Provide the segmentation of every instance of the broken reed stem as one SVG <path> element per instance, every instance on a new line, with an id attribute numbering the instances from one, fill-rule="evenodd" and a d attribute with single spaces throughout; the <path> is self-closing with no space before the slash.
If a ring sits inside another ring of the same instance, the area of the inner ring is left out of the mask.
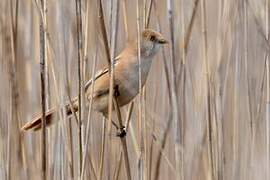
<path id="1" fill-rule="evenodd" d="M 82 92 L 84 89 L 82 83 L 82 79 L 81 75 L 82 75 L 81 71 L 82 61 L 82 49 L 83 51 L 82 44 L 82 23 L 81 4 L 81 0 L 75 0 L 76 8 L 76 17 L 77 33 L 77 37 L 78 63 L 78 127 L 79 145 L 79 174 L 81 174 L 82 170 L 82 115 L 82 108 L 81 110 L 82 104 Z M 79 176 L 80 178 L 80 175 Z"/>
<path id="2" fill-rule="evenodd" d="M 44 180 L 48 179 L 46 177 L 46 162 L 47 158 L 46 153 L 46 96 L 45 81 L 46 69 L 45 71 L 46 59 L 47 59 L 46 54 L 46 33 L 47 24 L 46 19 L 47 9 L 46 5 L 47 1 L 45 0 L 41 0 L 41 9 L 40 11 L 43 15 L 43 19 L 41 15 L 40 18 L 40 69 L 41 89 L 41 96 L 42 116 L 42 125 L 41 142 L 42 170 L 42 179 Z"/>
<path id="3" fill-rule="evenodd" d="M 108 67 L 110 75 L 111 75 L 111 68 L 114 66 L 111 66 L 111 62 L 110 57 L 111 59 L 110 53 L 106 29 L 104 18 L 104 16 L 102 2 L 103 1 L 99 0 L 99 20 L 101 28 L 104 45 L 105 46 L 106 58 L 108 63 Z M 120 138 L 124 154 L 125 166 L 127 177 L 128 180 L 131 180 L 131 176 L 129 162 L 127 146 L 126 141 L 126 137 L 122 137 L 124 138 Z M 120 125 L 122 125 L 121 113 L 117 113 L 117 117 Z M 119 106 L 114 106 L 115 110 L 118 112 L 120 112 Z M 117 102 L 113 104 L 118 104 L 117 101 L 113 95 L 111 100 Z M 110 93 L 112 90 L 110 85 L 110 87 Z M 111 124 L 111 120 L 109 120 L 110 122 Z"/>

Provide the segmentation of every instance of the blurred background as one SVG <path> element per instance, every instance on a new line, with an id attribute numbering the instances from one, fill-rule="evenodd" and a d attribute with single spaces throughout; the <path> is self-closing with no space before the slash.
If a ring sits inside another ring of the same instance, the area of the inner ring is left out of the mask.
<path id="1" fill-rule="evenodd" d="M 129 40 L 137 38 L 137 31 L 145 28 L 149 18 L 149 28 L 159 31 L 170 41 L 158 54 L 154 59 L 149 76 L 141 97 L 134 100 L 134 106 L 128 105 L 121 109 L 123 121 L 127 120 L 129 110 L 132 110 L 129 126 L 126 138 L 129 161 L 127 163 L 121 140 L 116 135 L 115 127 L 110 131 L 101 114 L 94 112 L 88 118 L 88 109 L 83 102 L 81 119 L 82 123 L 81 130 L 74 116 L 66 117 L 61 108 L 55 120 L 59 122 L 47 129 L 46 148 L 47 179 L 116 179 L 123 180 L 128 179 L 126 166 L 129 166 L 132 180 L 142 179 L 149 180 L 165 179 L 196 180 L 270 180 L 270 110 L 269 27 L 269 0 L 155 0 L 102 0 L 103 10 L 110 51 L 113 58 L 123 49 Z M 40 26 L 41 4 L 39 0 L 0 0 L 0 179 L 31 180 L 42 179 L 41 132 L 21 132 L 19 128 L 41 112 L 40 47 Z M 99 0 L 81 0 L 81 59 L 78 55 L 78 41 L 79 37 L 78 24 L 80 19 L 76 13 L 76 0 L 47 0 L 47 12 L 43 17 L 46 21 L 46 35 L 45 92 L 46 108 L 62 107 L 70 98 L 79 95 L 79 84 L 85 84 L 97 70 L 107 65 L 104 42 L 100 27 Z M 113 114 L 113 120 L 117 122 L 117 117 Z M 89 132 L 89 143 L 85 141 Z M 79 82 L 79 68 L 82 82 Z M 89 121 L 89 131 L 85 130 Z"/>

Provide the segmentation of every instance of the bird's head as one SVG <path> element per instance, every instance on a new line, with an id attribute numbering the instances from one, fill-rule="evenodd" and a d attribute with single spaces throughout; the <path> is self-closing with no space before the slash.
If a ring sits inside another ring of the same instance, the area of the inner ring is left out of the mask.
<path id="1" fill-rule="evenodd" d="M 151 29 L 144 29 L 141 35 L 141 55 L 146 56 L 151 56 L 155 54 L 161 46 L 169 42 L 158 32 Z"/>

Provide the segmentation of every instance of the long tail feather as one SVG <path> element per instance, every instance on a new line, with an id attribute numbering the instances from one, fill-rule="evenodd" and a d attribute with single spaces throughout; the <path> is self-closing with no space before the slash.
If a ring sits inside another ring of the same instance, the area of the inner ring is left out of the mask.
<path id="1" fill-rule="evenodd" d="M 42 118 L 42 114 L 40 114 L 31 121 L 25 124 L 21 129 L 21 130 L 25 131 L 29 130 L 33 130 L 36 131 L 41 129 Z M 57 109 L 55 108 L 53 108 L 48 111 L 47 110 L 45 117 L 46 115 L 46 125 L 47 127 L 53 124 L 53 118 L 56 114 L 57 113 Z M 70 105 L 68 103 L 66 106 L 66 111 L 67 115 L 71 115 L 72 113 L 72 109 Z M 77 103 L 73 104 L 73 108 L 76 113 L 78 109 Z"/>

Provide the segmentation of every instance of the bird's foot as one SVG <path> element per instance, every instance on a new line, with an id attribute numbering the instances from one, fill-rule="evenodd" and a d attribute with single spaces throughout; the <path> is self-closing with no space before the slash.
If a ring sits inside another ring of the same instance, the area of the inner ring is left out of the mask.
<path id="1" fill-rule="evenodd" d="M 121 138 L 122 138 L 126 136 L 126 131 L 124 126 L 123 126 L 117 129 L 117 136 Z"/>

